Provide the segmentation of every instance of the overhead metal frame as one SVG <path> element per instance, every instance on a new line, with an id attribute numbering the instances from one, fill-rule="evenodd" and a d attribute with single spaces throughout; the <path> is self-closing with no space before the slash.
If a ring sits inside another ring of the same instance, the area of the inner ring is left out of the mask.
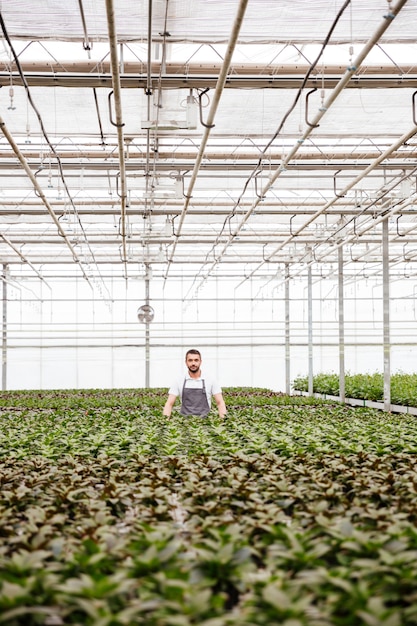
<path id="1" fill-rule="evenodd" d="M 237 284 L 255 275 L 270 275 L 272 266 L 287 263 L 293 276 L 305 268 L 306 246 L 313 246 L 314 263 L 335 264 L 339 247 L 346 244 L 356 251 L 346 263 L 373 263 L 382 250 L 382 224 L 385 219 L 398 220 L 388 228 L 390 263 L 399 262 L 405 241 L 415 243 L 416 155 L 414 97 L 417 87 L 416 66 L 396 50 L 414 44 L 408 26 L 416 8 L 409 2 L 352 5 L 344 16 L 348 2 L 328 5 L 321 38 L 307 20 L 317 17 L 318 3 L 290 5 L 300 18 L 292 37 L 278 42 L 267 33 L 276 29 L 261 23 L 271 10 L 284 34 L 290 27 L 281 9 L 266 2 L 263 13 L 250 2 L 232 3 L 205 24 L 205 36 L 198 29 L 184 37 L 187 20 L 174 0 L 156 5 L 150 0 L 138 9 L 147 20 L 134 21 L 121 0 L 108 0 L 95 24 L 91 7 L 80 1 L 78 19 L 64 35 L 58 28 L 46 37 L 35 15 L 22 26 L 10 6 L 2 10 L 3 22 L 19 52 L 15 59 L 5 42 L 0 79 L 3 104 L 13 100 L 13 106 L 4 107 L 4 135 L 10 146 L 0 140 L 0 177 L 4 190 L 0 214 L 3 236 L 0 253 L 9 267 L 23 262 L 17 247 L 25 245 L 24 259 L 36 269 L 52 267 L 55 262 L 82 276 L 86 258 L 90 272 L 106 263 L 114 264 L 115 275 L 128 279 L 133 265 L 143 259 L 155 269 L 154 279 L 168 280 L 171 263 L 188 273 L 192 263 L 203 280 L 235 269 Z M 375 94 L 373 101 L 383 110 L 390 102 L 380 100 L 381 91 L 399 95 L 410 116 L 407 124 L 401 110 L 401 132 L 396 132 L 387 107 L 387 122 L 355 127 L 348 104 L 338 104 L 342 94 Z M 140 117 L 156 106 L 156 112 L 172 111 L 190 90 L 207 104 L 205 128 L 165 128 L 162 114 L 155 129 L 140 129 Z M 27 88 L 39 98 L 41 115 L 49 122 L 48 115 L 56 118 L 52 152 L 34 123 L 27 104 Z M 284 115 L 280 101 L 303 86 L 298 110 L 288 120 L 272 142 L 271 112 L 278 121 Z M 350 51 L 348 64 L 324 57 L 313 68 L 312 61 L 327 35 L 334 51 L 341 46 Z M 64 93 L 78 98 L 80 129 L 53 104 Z M 253 95 L 257 115 L 247 119 L 243 112 L 237 125 L 232 103 L 239 102 L 240 94 Z M 54 45 L 54 40 L 82 44 L 86 57 L 65 58 Z M 61 163 L 71 197 L 57 191 Z M 49 0 L 49 20 L 60 20 L 61 8 L 54 0 Z M 77 237 L 66 228 L 65 219 L 72 216 L 79 224 Z M 390 207 L 382 215 L 377 206 L 389 188 Z M 188 59 L 172 58 L 184 45 L 191 46 Z M 265 105 L 266 94 L 281 94 L 275 99 L 276 111 Z M 194 24 L 201 5 L 189 7 L 190 24 Z M 179 198 L 169 184 L 181 179 L 183 189 Z M 257 46 L 259 60 L 253 61 L 249 52 Z M 56 189 L 49 191 L 48 180 L 53 176 Z M 400 189 L 403 181 L 409 182 L 407 194 Z M 328 29 L 337 15 L 337 22 L 334 32 Z M 84 115 L 92 122 L 82 129 Z M 209 49 L 212 60 L 203 59 Z M 106 117 L 107 99 L 111 107 Z M 43 55 L 36 49 L 41 42 Z"/>

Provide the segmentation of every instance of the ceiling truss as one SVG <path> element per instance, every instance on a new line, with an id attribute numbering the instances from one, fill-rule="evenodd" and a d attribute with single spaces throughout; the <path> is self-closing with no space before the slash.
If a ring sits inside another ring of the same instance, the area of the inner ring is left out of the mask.
<path id="1" fill-rule="evenodd" d="M 103 3 L 85 6 L 78 22 L 70 20 L 71 36 L 59 35 L 59 27 L 46 38 L 37 18 L 20 26 L 18 9 L 2 9 L 4 51 L 0 61 L 1 110 L 0 167 L 1 264 L 31 272 L 39 279 L 54 266 L 89 279 L 90 273 L 106 264 L 121 278 L 136 276 L 138 266 L 153 267 L 155 277 L 165 281 L 183 272 L 197 281 L 234 273 L 237 283 L 259 275 L 269 279 L 284 265 L 296 274 L 310 264 L 334 265 L 343 246 L 347 266 L 374 265 L 382 254 L 382 223 L 388 220 L 391 267 L 417 262 L 417 104 L 417 47 L 408 28 L 417 11 L 411 1 L 357 3 L 303 2 L 263 3 L 264 15 L 257 15 L 254 1 L 210 2 L 213 13 L 206 23 L 205 41 L 195 32 L 198 10 L 209 10 L 196 2 L 182 18 L 180 1 L 140 3 L 146 18 L 139 29 L 125 1 L 107 0 L 103 14 Z M 271 35 L 260 36 L 265 19 L 289 33 L 293 19 L 293 35 L 278 42 Z M 307 26 L 319 8 L 326 14 L 320 37 Z M 51 28 L 60 21 L 62 8 L 57 1 L 47 0 Z M 94 34 L 94 5 L 100 17 L 101 31 Z M 227 36 L 216 37 L 216 25 Z"/>

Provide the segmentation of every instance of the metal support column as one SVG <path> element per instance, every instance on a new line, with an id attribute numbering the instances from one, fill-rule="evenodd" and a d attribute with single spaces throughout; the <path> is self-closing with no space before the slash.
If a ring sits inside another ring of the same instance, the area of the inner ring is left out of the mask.
<path id="1" fill-rule="evenodd" d="M 338 323 L 339 327 L 339 398 L 341 402 L 345 402 L 346 397 L 345 390 L 345 326 L 344 303 L 344 273 L 343 246 L 338 248 L 338 293 L 339 315 Z"/>
<path id="2" fill-rule="evenodd" d="M 390 412 L 391 398 L 391 382 L 390 343 L 390 306 L 389 261 L 388 221 L 387 219 L 382 222 L 382 259 L 383 281 L 383 349 L 384 371 L 384 411 Z"/>
<path id="3" fill-rule="evenodd" d="M 312 305 L 312 268 L 310 263 L 308 266 L 308 393 L 311 397 L 313 394 L 313 335 L 312 320 L 313 316 Z"/>
<path id="4" fill-rule="evenodd" d="M 149 318 L 146 318 L 145 325 L 145 388 L 149 388 L 150 384 L 150 323 Z M 149 290 L 150 282 L 149 271 L 149 267 L 150 266 L 146 265 L 145 288 L 145 301 L 147 306 L 149 306 Z"/>
<path id="5" fill-rule="evenodd" d="M 290 302 L 289 273 L 289 266 L 288 262 L 285 266 L 285 384 L 286 394 L 290 395 L 291 391 L 290 368 Z"/>
<path id="6" fill-rule="evenodd" d="M 7 388 L 7 281 L 7 275 L 8 265 L 3 263 L 3 284 L 2 295 L 3 299 L 2 316 L 2 389 L 4 392 Z"/>

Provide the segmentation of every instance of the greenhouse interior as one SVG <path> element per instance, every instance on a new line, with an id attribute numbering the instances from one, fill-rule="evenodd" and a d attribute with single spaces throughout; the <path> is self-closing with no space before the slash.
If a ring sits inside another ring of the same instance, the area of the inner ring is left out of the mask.
<path id="1" fill-rule="evenodd" d="M 416 81 L 415 2 L 318 1 L 304 2 L 186 0 L 45 2 L 34 5 L 23 1 L 2 4 L 0 198 L 3 321 L 2 372 L 3 389 L 158 387 L 169 385 L 170 374 L 189 348 L 200 348 L 205 363 L 225 385 L 261 386 L 280 391 L 291 391 L 294 378 L 322 371 L 379 372 L 414 371 L 417 249 Z"/>
<path id="2" fill-rule="evenodd" d="M 0 235 L 2 323 L 2 388 L 0 392 L 0 624 L 11 626 L 417 626 L 417 384 L 417 0 L 0 0 Z"/>

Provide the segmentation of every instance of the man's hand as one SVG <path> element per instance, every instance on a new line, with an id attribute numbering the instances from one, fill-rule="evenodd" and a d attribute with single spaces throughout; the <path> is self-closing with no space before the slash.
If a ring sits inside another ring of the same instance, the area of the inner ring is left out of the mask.
<path id="1" fill-rule="evenodd" d="M 163 416 L 169 419 L 177 396 L 173 395 L 170 394 L 163 408 Z"/>

